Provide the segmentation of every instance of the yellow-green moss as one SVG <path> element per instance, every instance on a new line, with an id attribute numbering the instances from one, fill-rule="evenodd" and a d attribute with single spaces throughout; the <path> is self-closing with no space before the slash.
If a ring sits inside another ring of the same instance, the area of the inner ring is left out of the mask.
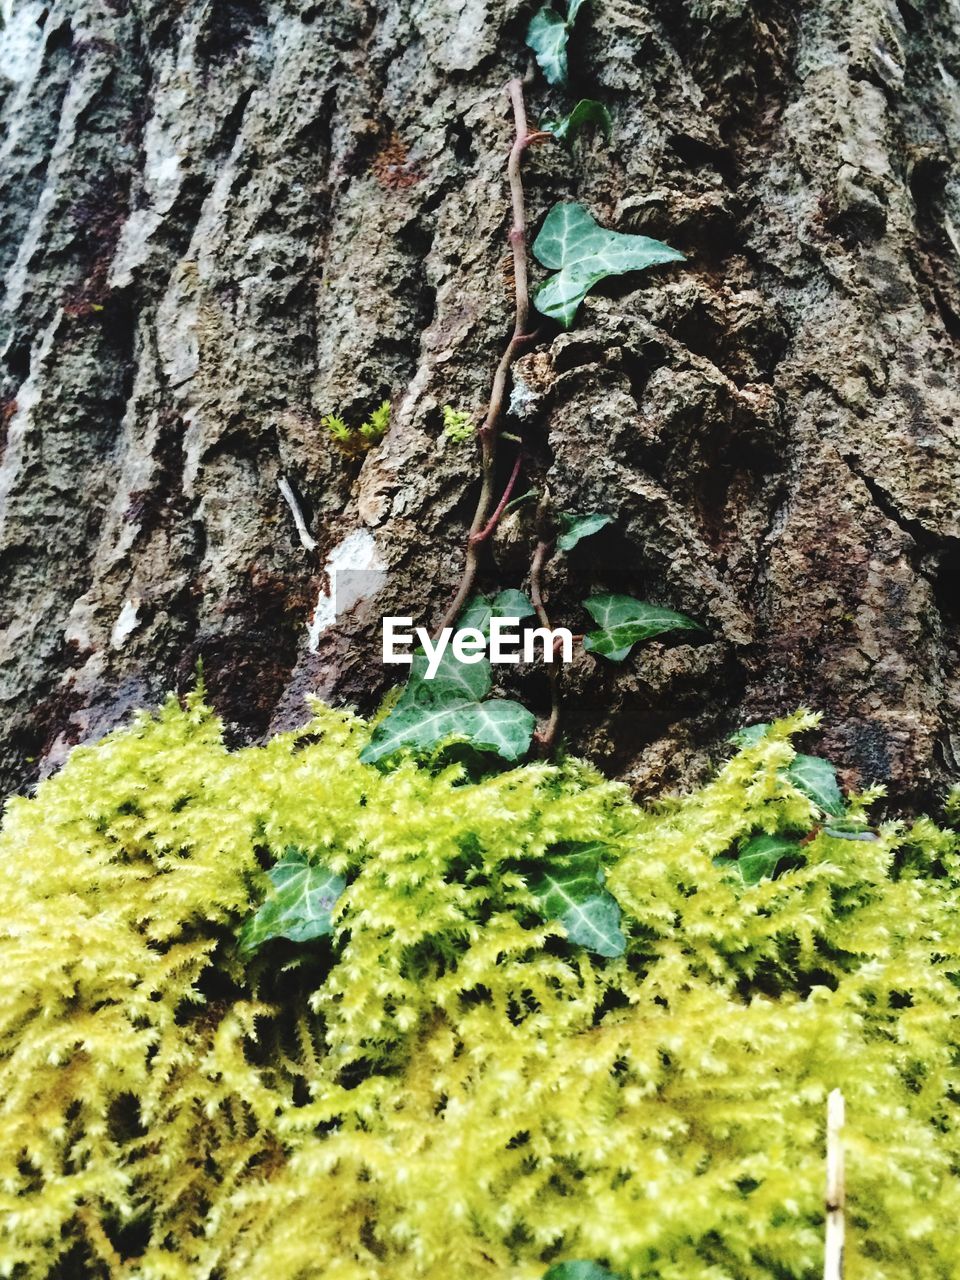
<path id="1" fill-rule="evenodd" d="M 230 754 L 215 720 L 196 697 L 74 753 L 61 773 L 9 807 L 0 841 L 0 1274 L 27 1277 L 251 1280 L 401 1280 L 487 1277 L 534 1280 L 555 1257 L 597 1257 L 634 1280 L 747 1280 L 813 1276 L 821 1262 L 824 1098 L 831 1087 L 845 1090 L 850 1202 L 848 1280 L 948 1280 L 960 1274 L 957 973 L 960 968 L 957 838 L 926 822 L 885 828 L 873 844 L 821 835 L 804 847 L 805 865 L 748 889 L 713 859 L 747 833 L 809 826 L 814 808 L 783 776 L 792 733 L 810 723 L 798 716 L 739 754 L 700 792 L 646 812 L 584 765 L 530 765 L 471 783 L 454 767 L 438 774 L 410 763 L 384 775 L 356 759 L 369 733 L 363 721 L 322 708 L 302 732 Z M 612 849 L 606 884 L 620 901 L 630 945 L 623 960 L 594 960 L 537 917 L 516 866 L 564 840 L 600 839 Z M 348 876 L 334 946 L 274 944 L 245 966 L 236 954 L 235 930 L 264 894 L 263 867 L 293 844 Z"/>

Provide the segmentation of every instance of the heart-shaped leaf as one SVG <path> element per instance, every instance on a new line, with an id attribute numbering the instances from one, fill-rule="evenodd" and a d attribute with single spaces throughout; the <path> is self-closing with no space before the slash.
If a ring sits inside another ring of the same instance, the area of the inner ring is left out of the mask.
<path id="1" fill-rule="evenodd" d="M 700 624 L 683 614 L 623 595 L 603 594 L 586 599 L 584 606 L 599 625 L 599 629 L 588 634 L 584 640 L 584 648 L 614 661 L 622 661 L 637 642 L 674 630 L 706 630 Z"/>
<path id="2" fill-rule="evenodd" d="M 727 741 L 742 749 L 755 745 L 760 742 L 766 733 L 771 727 L 770 723 L 760 722 L 737 730 Z"/>
<path id="3" fill-rule="evenodd" d="M 474 746 L 482 750 L 491 750 L 507 762 L 514 762 L 524 755 L 529 748 L 536 722 L 535 716 L 518 702 L 504 699 L 490 699 L 474 706 L 466 718 L 466 735 Z"/>
<path id="4" fill-rule="evenodd" d="M 837 781 L 836 770 L 830 762 L 823 758 L 806 755 L 796 755 L 786 771 L 786 775 L 793 784 L 829 815 L 838 816 L 845 812 L 845 803 Z"/>
<path id="5" fill-rule="evenodd" d="M 458 627 L 464 628 L 473 627 L 488 635 L 491 617 L 514 617 L 520 619 L 533 615 L 535 611 L 528 597 L 521 591 L 514 589 L 506 589 L 498 593 L 492 600 L 481 592 L 472 597 L 457 620 Z"/>
<path id="6" fill-rule="evenodd" d="M 449 739 L 467 740 L 479 749 L 492 751 L 507 761 L 515 761 L 528 750 L 536 718 L 519 703 L 496 699 L 482 702 L 478 699 L 489 691 L 489 664 L 486 660 L 471 667 L 452 660 L 461 675 L 457 680 L 435 677 L 431 682 L 413 675 L 397 705 L 377 727 L 359 759 L 366 763 L 376 763 L 404 748 L 427 750 Z M 471 679 L 486 669 L 486 678 L 474 687 L 484 691 L 477 697 L 468 692 Z"/>
<path id="7" fill-rule="evenodd" d="M 566 83 L 568 72 L 567 47 L 577 15 L 585 0 L 568 0 L 565 18 L 548 5 L 540 9 L 532 18 L 527 30 L 526 44 L 533 52 L 548 82 L 561 85 Z"/>
<path id="8" fill-rule="evenodd" d="M 559 517 L 563 530 L 557 540 L 557 548 L 562 551 L 569 551 L 579 543 L 582 539 L 592 535 L 613 521 L 613 517 L 607 514 L 595 513 L 579 516 L 568 513 L 560 513 Z"/>
<path id="9" fill-rule="evenodd" d="M 582 98 L 568 114 L 559 120 L 542 122 L 541 127 L 544 131 L 551 133 L 560 141 L 569 145 L 585 127 L 592 124 L 600 127 L 609 141 L 612 133 L 612 118 L 606 106 L 597 100 Z"/>
<path id="10" fill-rule="evenodd" d="M 300 943 L 332 934 L 332 909 L 346 886 L 346 881 L 323 866 L 310 863 L 304 854 L 291 848 L 267 873 L 272 887 L 267 897 L 255 914 L 245 921 L 238 935 L 240 952 L 251 954 L 268 941 L 283 937 Z"/>
<path id="11" fill-rule="evenodd" d="M 492 601 L 492 617 L 514 617 L 520 619 L 533 615 L 535 611 L 531 602 L 524 592 L 514 589 L 505 589 L 497 594 Z"/>
<path id="12" fill-rule="evenodd" d="M 538 901 L 539 908 L 545 918 L 559 920 L 570 942 L 605 957 L 614 958 L 624 953 L 626 941 L 620 929 L 620 908 L 615 898 L 602 887 L 603 873 L 600 859 L 601 847 L 596 845 L 584 845 L 571 852 L 550 858 L 529 875 L 527 885 Z"/>
<path id="13" fill-rule="evenodd" d="M 600 227 L 587 209 L 581 203 L 556 203 L 549 212 L 533 246 L 533 252 L 543 265 L 558 272 L 539 288 L 534 300 L 537 310 L 568 328 L 572 325 L 577 309 L 589 290 L 605 277 L 641 270 L 660 263 L 684 260 L 684 255 L 659 241 L 643 236 L 620 233 Z"/>
<path id="14" fill-rule="evenodd" d="M 535 14 L 529 24 L 526 36 L 526 44 L 533 52 L 549 84 L 565 84 L 568 72 L 567 51 L 569 28 L 565 19 L 550 7 L 543 7 Z"/>
<path id="15" fill-rule="evenodd" d="M 402 749 L 427 750 L 449 739 L 466 740 L 480 751 L 491 751 L 512 763 L 528 751 L 536 718 L 518 702 L 497 699 L 485 701 L 492 687 L 492 668 L 486 656 L 470 664 L 458 659 L 449 643 L 440 656 L 433 679 L 427 680 L 428 657 L 421 651 L 414 653 L 409 680 L 392 710 L 377 726 L 368 745 L 360 753 L 361 762 L 378 763 Z M 480 592 L 469 601 L 457 620 L 458 628 L 473 628 L 488 636 L 491 617 L 527 618 L 535 612 L 526 594 L 514 589 L 506 589 L 491 599 Z"/>
<path id="16" fill-rule="evenodd" d="M 433 679 L 428 681 L 426 677 L 428 658 L 421 652 L 414 653 L 411 667 L 411 675 L 395 708 L 394 713 L 417 695 L 422 684 L 434 690 L 445 688 L 457 696 L 472 701 L 480 701 L 488 695 L 492 686 L 492 670 L 489 661 L 484 657 L 477 663 L 465 663 L 458 660 L 449 644 L 439 659 Z"/>
<path id="17" fill-rule="evenodd" d="M 798 790 L 811 799 L 827 814 L 836 818 L 845 815 L 846 805 L 838 783 L 835 767 L 826 759 L 814 756 L 798 754 L 784 771 L 786 776 Z M 742 749 L 757 744 L 771 727 L 769 723 L 759 723 L 742 728 L 734 733 L 728 741 Z M 871 839 L 871 835 L 863 832 L 861 821 L 855 820 L 850 838 Z"/>
<path id="18" fill-rule="evenodd" d="M 552 1265 L 544 1275 L 543 1280 L 620 1280 L 619 1276 L 594 1261 L 581 1261 L 568 1261 Z"/>
<path id="19" fill-rule="evenodd" d="M 615 898 L 605 889 L 590 898 L 569 908 L 560 918 L 569 941 L 605 958 L 616 958 L 624 953 L 626 941 L 620 927 L 621 910 Z"/>
<path id="20" fill-rule="evenodd" d="M 754 885 L 764 878 L 773 878 L 779 863 L 786 857 L 796 858 L 801 856 L 799 843 L 795 840 L 781 836 L 764 834 L 751 839 L 741 847 L 736 863 L 745 885 Z"/>

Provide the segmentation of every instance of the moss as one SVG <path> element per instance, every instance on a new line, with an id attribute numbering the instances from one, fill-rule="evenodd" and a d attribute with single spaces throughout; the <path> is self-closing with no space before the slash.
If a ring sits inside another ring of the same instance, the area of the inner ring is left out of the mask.
<path id="1" fill-rule="evenodd" d="M 847 1095 L 850 1213 L 847 1280 L 952 1277 L 960 1272 L 957 1095 L 958 837 L 927 822 L 886 825 L 872 843 L 819 834 L 803 845 L 802 864 L 749 888 L 718 859 L 751 833 L 807 831 L 817 813 L 784 775 L 794 733 L 811 722 L 796 716 L 737 754 L 703 790 L 644 811 L 584 764 L 528 765 L 474 781 L 460 768 L 404 764 L 386 774 L 357 760 L 370 732 L 362 720 L 318 706 L 312 723 L 263 747 L 227 752 L 217 722 L 197 695 L 80 750 L 31 798 L 11 801 L 0 840 L 3 892 L 0 914 L 0 1273 L 28 1277 L 126 1274 L 147 1280 L 211 1277 L 361 1280 L 499 1276 L 534 1280 L 555 1257 L 596 1257 L 635 1280 L 809 1276 L 821 1265 L 824 1096 L 836 1086 Z M 630 945 L 621 960 L 593 959 L 535 913 L 520 869 L 564 841 L 599 840 L 607 849 L 607 886 L 619 900 Z M 235 931 L 264 896 L 266 867 L 292 845 L 346 877 L 333 944 L 270 943 L 251 963 L 240 962 Z"/>

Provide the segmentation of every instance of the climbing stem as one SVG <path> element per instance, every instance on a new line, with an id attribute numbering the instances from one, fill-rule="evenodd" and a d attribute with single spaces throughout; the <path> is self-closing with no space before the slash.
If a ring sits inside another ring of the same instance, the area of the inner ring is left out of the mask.
<path id="1" fill-rule="evenodd" d="M 453 625 L 473 589 L 479 565 L 480 547 L 493 528 L 486 532 L 494 499 L 495 473 L 500 423 L 503 415 L 511 368 L 520 351 L 538 336 L 527 332 L 530 305 L 529 300 L 525 208 L 521 169 L 522 156 L 526 146 L 545 137 L 538 131 L 531 135 L 528 130 L 522 80 L 514 78 L 505 86 L 514 114 L 514 141 L 509 154 L 507 169 L 512 209 L 512 221 L 508 237 L 513 257 L 515 312 L 513 332 L 496 370 L 486 415 L 478 433 L 481 451 L 481 488 L 467 540 L 464 568 L 458 589 L 436 631 Z M 503 512 L 498 508 L 492 527 Z"/>
<path id="2" fill-rule="evenodd" d="M 545 491 L 538 507 L 537 522 L 540 533 L 531 563 L 530 576 L 530 598 L 541 627 L 548 631 L 552 630 L 550 620 L 545 603 L 542 582 L 543 569 L 554 547 L 554 539 L 547 535 L 549 497 Z M 559 678 L 559 668 L 555 653 L 547 664 L 551 698 L 551 712 L 546 725 L 538 731 L 536 737 L 541 753 L 546 756 L 553 748 L 559 727 L 560 713 Z"/>
<path id="3" fill-rule="evenodd" d="M 471 535 L 471 543 L 474 545 L 487 539 L 492 533 L 508 505 L 519 475 L 522 461 L 522 454 L 518 453 L 510 476 L 500 501 L 484 527 L 478 533 Z"/>

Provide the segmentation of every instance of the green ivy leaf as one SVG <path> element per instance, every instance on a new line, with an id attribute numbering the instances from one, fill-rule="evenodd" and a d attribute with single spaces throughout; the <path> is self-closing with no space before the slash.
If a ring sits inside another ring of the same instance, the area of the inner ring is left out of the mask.
<path id="1" fill-rule="evenodd" d="M 440 670 L 431 682 L 422 678 L 427 663 L 425 657 L 419 670 L 416 656 L 411 679 L 396 706 L 376 728 L 369 743 L 359 755 L 363 763 L 376 763 L 404 748 L 426 750 L 450 739 L 466 740 L 478 749 L 491 751 L 510 762 L 516 761 L 529 749 L 536 718 L 518 702 L 496 699 L 480 702 L 490 688 L 490 667 L 488 661 L 472 665 L 462 664 L 451 658 L 458 675 L 456 679 L 446 678 L 446 652 Z"/>
<path id="2" fill-rule="evenodd" d="M 802 857 L 799 843 L 795 840 L 781 836 L 765 834 L 755 837 L 744 844 L 741 848 L 736 863 L 744 884 L 752 886 L 765 878 L 773 878 L 778 864 L 786 857 Z"/>
<path id="3" fill-rule="evenodd" d="M 545 6 L 537 12 L 530 21 L 526 36 L 526 44 L 533 52 L 549 84 L 565 84 L 568 75 L 567 48 L 570 33 L 567 23 L 556 11 Z"/>
<path id="4" fill-rule="evenodd" d="M 571 327 L 579 306 L 590 289 L 605 277 L 644 269 L 660 263 L 684 260 L 684 255 L 659 241 L 643 236 L 620 233 L 600 227 L 587 209 L 581 204 L 560 202 L 551 208 L 533 246 L 533 251 L 542 265 L 558 272 L 542 285 L 535 296 L 534 304 L 541 313 L 556 320 L 566 328 Z"/>
<path id="5" fill-rule="evenodd" d="M 846 811 L 846 805 L 838 783 L 835 767 L 824 758 L 808 755 L 798 754 L 784 771 L 785 775 L 797 789 L 813 801 L 827 814 L 834 817 L 842 817 Z M 739 729 L 728 740 L 741 749 L 758 744 L 771 727 L 769 723 L 760 723 Z M 854 831 L 855 838 L 872 838 L 862 833 L 862 823 L 859 823 L 859 832 Z"/>
<path id="6" fill-rule="evenodd" d="M 786 775 L 793 785 L 817 804 L 826 814 L 840 817 L 845 811 L 845 803 L 837 781 L 836 770 L 830 762 L 823 758 L 806 755 L 796 755 L 786 771 Z"/>
<path id="7" fill-rule="evenodd" d="M 521 619 L 532 615 L 536 612 L 531 602 L 524 592 L 514 589 L 504 589 L 494 598 L 492 604 L 492 616 L 499 617 L 515 617 Z"/>
<path id="8" fill-rule="evenodd" d="M 730 736 L 728 741 L 741 749 L 753 746 L 760 742 L 771 727 L 770 723 L 762 722 L 752 725 L 743 727 Z"/>
<path id="9" fill-rule="evenodd" d="M 322 865 L 311 864 L 302 852 L 290 848 L 267 874 L 272 886 L 267 897 L 256 913 L 245 921 L 238 934 L 238 942 L 241 953 L 251 954 L 269 940 L 284 937 L 296 942 L 304 942 L 332 934 L 332 909 L 347 884 L 344 878 L 334 874 Z"/>
<path id="10" fill-rule="evenodd" d="M 475 747 L 492 751 L 508 762 L 514 762 L 523 756 L 529 748 L 536 722 L 535 716 L 518 702 L 502 699 L 491 699 L 481 704 L 475 704 L 467 716 L 466 735 Z"/>
<path id="11" fill-rule="evenodd" d="M 566 19 L 549 6 L 544 6 L 532 18 L 527 30 L 526 44 L 533 52 L 549 84 L 566 84 L 568 72 L 567 47 L 577 15 L 585 0 L 567 0 Z"/>
<path id="12" fill-rule="evenodd" d="M 619 1276 L 594 1261 L 568 1261 L 551 1266 L 544 1275 L 543 1280 L 622 1280 Z"/>
<path id="13" fill-rule="evenodd" d="M 569 909 L 559 918 L 569 941 L 605 958 L 615 958 L 623 954 L 626 946 L 626 940 L 619 926 L 621 917 L 620 908 L 615 898 L 606 889 Z"/>
<path id="14" fill-rule="evenodd" d="M 411 674 L 394 711 L 417 696 L 421 686 L 435 690 L 442 688 L 448 689 L 452 694 L 470 701 L 481 701 L 489 694 L 492 686 L 492 669 L 488 659 L 482 656 L 481 661 L 471 664 L 461 662 L 456 658 L 452 646 L 448 645 L 441 656 L 433 679 L 428 681 L 426 677 L 428 659 L 422 651 L 415 652 L 411 666 Z"/>
<path id="15" fill-rule="evenodd" d="M 621 661 L 628 655 L 634 644 L 666 632 L 676 630 L 706 630 L 700 624 L 683 614 L 623 595 L 605 594 L 592 597 L 583 602 L 600 629 L 590 633 L 584 638 L 584 648 L 614 661 Z"/>
<path id="16" fill-rule="evenodd" d="M 602 887 L 603 871 L 600 860 L 602 846 L 584 845 L 570 853 L 549 859 L 528 877 L 528 887 L 538 900 L 540 910 L 545 918 L 559 920 L 570 942 L 607 958 L 614 958 L 624 953 L 626 941 L 620 929 L 620 908 L 615 898 Z"/>
<path id="17" fill-rule="evenodd" d="M 602 129 L 606 138 L 610 139 L 612 132 L 612 118 L 606 106 L 597 100 L 582 98 L 566 116 L 559 120 L 543 122 L 540 127 L 545 131 L 552 133 L 558 140 L 566 144 L 570 145 L 585 126 L 592 124 Z"/>
<path id="18" fill-rule="evenodd" d="M 570 513 L 560 513 L 559 519 L 564 530 L 557 539 L 557 548 L 562 551 L 569 551 L 574 547 L 584 538 L 592 535 L 613 521 L 613 517 L 607 514 L 593 513 L 582 516 L 577 516 Z"/>
<path id="19" fill-rule="evenodd" d="M 470 598 L 457 619 L 456 625 L 460 628 L 473 628 L 485 632 L 488 626 L 492 610 L 492 603 L 489 597 L 482 593 L 478 593 Z"/>
<path id="20" fill-rule="evenodd" d="M 528 597 L 521 591 L 514 589 L 505 589 L 491 599 L 482 593 L 473 596 L 464 608 L 457 621 L 458 628 L 473 627 L 488 635 L 491 617 L 515 617 L 521 619 L 533 615 L 535 611 Z M 448 648 L 444 657 L 450 652 Z"/>
<path id="21" fill-rule="evenodd" d="M 364 763 L 378 763 L 404 748 L 425 751 L 449 739 L 465 740 L 480 751 L 490 751 L 513 763 L 528 751 L 536 718 L 518 702 L 497 699 L 486 701 L 492 687 L 492 667 L 486 656 L 473 663 L 460 662 L 449 643 L 441 656 L 432 680 L 425 679 L 429 660 L 421 649 L 413 655 L 410 677 L 392 710 L 376 727 L 370 741 L 359 756 Z M 473 628 L 487 635 L 492 616 L 525 618 L 535 612 L 527 596 L 519 590 L 505 589 L 491 599 L 481 592 L 471 598 L 457 620 L 458 628 Z"/>

